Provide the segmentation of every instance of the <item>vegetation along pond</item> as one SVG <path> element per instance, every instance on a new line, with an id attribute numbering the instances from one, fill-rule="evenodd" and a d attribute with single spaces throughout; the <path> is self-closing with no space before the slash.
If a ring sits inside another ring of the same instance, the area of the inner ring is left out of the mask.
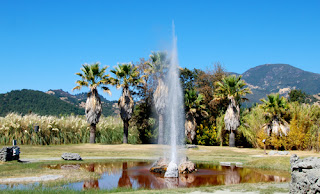
<path id="1" fill-rule="evenodd" d="M 149 170 L 152 164 L 151 162 L 125 162 L 115 161 L 117 162 L 92 163 L 82 164 L 77 163 L 49 165 L 44 166 L 44 168 L 53 169 L 62 169 L 74 171 L 81 170 L 85 170 L 90 172 L 94 172 L 101 175 L 100 178 L 78 182 L 69 183 L 61 186 L 61 187 L 75 190 L 98 189 L 113 189 L 119 187 L 125 187 L 137 189 L 141 188 L 152 189 L 172 188 L 181 187 L 196 187 L 203 186 L 224 185 L 246 183 L 271 182 L 286 182 L 290 180 L 290 174 L 286 172 L 282 172 L 250 168 L 245 168 L 234 166 L 224 166 L 209 164 L 197 163 L 197 171 L 191 174 L 180 174 L 180 178 L 164 178 L 164 174 L 160 174 L 151 172 Z M 0 189 L 19 189 L 28 188 L 39 184 L 28 184 L 0 185 Z"/>

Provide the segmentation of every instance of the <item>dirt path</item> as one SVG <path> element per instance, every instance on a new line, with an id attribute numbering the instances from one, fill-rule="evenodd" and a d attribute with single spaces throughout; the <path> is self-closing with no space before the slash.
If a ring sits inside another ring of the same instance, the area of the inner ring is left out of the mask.
<path id="1" fill-rule="evenodd" d="M 83 160 L 109 160 L 107 159 L 114 160 L 123 160 L 127 159 L 138 160 L 156 160 L 159 158 L 157 157 L 112 157 L 94 156 L 91 156 L 87 157 L 82 157 Z M 46 158 L 21 158 L 20 160 L 23 162 L 32 162 L 49 161 L 58 161 L 63 159 L 60 157 L 48 157 Z"/>
<path id="2" fill-rule="evenodd" d="M 51 181 L 63 178 L 65 176 L 61 175 L 42 175 L 44 176 L 34 177 L 27 177 L 11 178 L 6 178 L 0 179 L 0 183 L 5 183 L 3 184 L 10 183 L 25 183 L 38 182 Z"/>

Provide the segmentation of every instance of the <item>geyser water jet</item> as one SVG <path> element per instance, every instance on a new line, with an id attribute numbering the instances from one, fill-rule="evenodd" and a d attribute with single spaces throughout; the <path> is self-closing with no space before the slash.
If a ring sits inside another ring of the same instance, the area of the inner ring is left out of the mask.
<path id="1" fill-rule="evenodd" d="M 173 170 L 178 171 L 179 170 L 175 167 L 179 165 L 179 159 L 183 156 L 178 151 L 178 147 L 182 145 L 184 141 L 184 122 L 185 118 L 184 113 L 184 108 L 183 93 L 179 77 L 179 67 L 177 45 L 177 38 L 175 34 L 174 25 L 173 23 L 173 38 L 171 56 L 170 60 L 170 64 L 167 78 L 168 92 L 166 111 L 166 116 L 167 120 L 166 125 L 167 134 L 166 139 L 169 140 L 170 138 L 170 160 L 173 164 L 168 166 L 167 173 L 166 171 L 165 177 L 177 177 L 178 173 L 172 173 Z M 171 165 L 174 169 L 168 169 Z"/>

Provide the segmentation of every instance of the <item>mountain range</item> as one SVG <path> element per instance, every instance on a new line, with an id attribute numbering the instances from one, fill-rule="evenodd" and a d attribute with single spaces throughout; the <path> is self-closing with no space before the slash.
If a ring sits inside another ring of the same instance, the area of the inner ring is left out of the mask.
<path id="1" fill-rule="evenodd" d="M 243 78 L 247 83 L 248 87 L 252 90 L 253 94 L 246 95 L 249 100 L 245 105 L 249 107 L 254 103 L 259 103 L 261 98 L 266 98 L 266 95 L 272 93 L 279 93 L 283 96 L 287 97 L 289 92 L 294 89 L 300 89 L 308 94 L 313 95 L 318 100 L 320 100 L 320 74 L 305 71 L 287 64 L 265 64 L 250 69 L 242 74 Z M 0 116 L 4 116 L 10 112 L 16 112 L 22 114 L 26 114 L 32 112 L 42 115 L 54 115 L 69 114 L 84 115 L 84 111 L 87 93 L 81 93 L 73 95 L 60 89 L 58 90 L 50 90 L 45 92 L 24 89 L 22 90 L 14 90 L 4 94 L 0 94 Z M 119 110 L 117 106 L 117 101 L 109 101 L 100 95 L 103 108 L 102 114 L 106 116 L 118 114 Z"/>
<path id="2" fill-rule="evenodd" d="M 248 70 L 242 74 L 243 78 L 247 83 L 253 94 L 249 94 L 247 97 L 250 104 L 260 102 L 260 98 L 266 98 L 266 95 L 272 93 L 279 93 L 287 98 L 289 91 L 296 89 L 300 89 L 308 94 L 317 96 L 320 92 L 320 74 L 304 71 L 300 69 L 287 64 L 266 64 L 264 65 L 257 66 Z"/>

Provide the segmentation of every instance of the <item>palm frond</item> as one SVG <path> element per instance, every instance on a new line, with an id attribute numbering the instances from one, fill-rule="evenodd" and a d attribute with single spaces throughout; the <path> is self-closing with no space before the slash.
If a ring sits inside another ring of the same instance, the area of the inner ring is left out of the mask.
<path id="1" fill-rule="evenodd" d="M 83 64 L 81 69 L 82 73 L 77 73 L 75 74 L 81 77 L 81 80 L 76 81 L 76 84 L 79 84 L 73 90 L 79 89 L 79 91 L 82 87 L 83 86 L 89 87 L 90 89 L 94 89 L 100 86 L 110 84 L 109 77 L 109 75 L 105 75 L 106 69 L 107 71 L 108 66 L 103 66 L 105 67 L 100 68 L 100 63 L 98 62 L 91 64 Z"/>
<path id="2" fill-rule="evenodd" d="M 83 87 L 81 86 L 79 86 L 79 85 L 75 87 L 71 90 L 73 91 L 75 90 L 79 90 Z"/>

